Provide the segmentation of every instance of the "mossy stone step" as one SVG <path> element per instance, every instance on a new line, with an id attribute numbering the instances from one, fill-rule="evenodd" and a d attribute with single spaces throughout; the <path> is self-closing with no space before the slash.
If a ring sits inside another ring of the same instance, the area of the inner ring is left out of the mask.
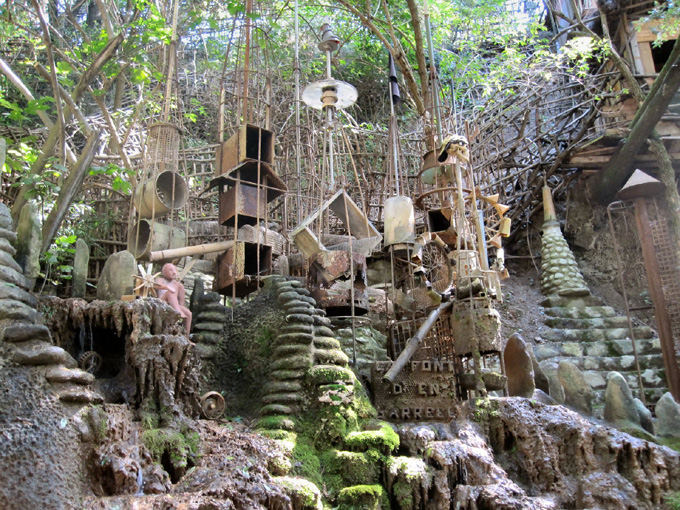
<path id="1" fill-rule="evenodd" d="M 275 370 L 270 373 L 270 377 L 275 380 L 280 380 L 280 381 L 301 379 L 305 376 L 306 370 L 293 370 L 281 369 L 279 370 Z"/>
<path id="2" fill-rule="evenodd" d="M 319 336 L 323 336 L 335 338 L 335 332 L 330 328 L 326 326 L 315 326 L 314 331 L 315 335 Z"/>
<path id="3" fill-rule="evenodd" d="M 277 301 L 278 305 L 283 305 L 286 303 L 293 301 L 299 300 L 304 296 L 300 296 L 297 291 L 292 290 L 288 291 L 278 292 Z"/>
<path id="4" fill-rule="evenodd" d="M 224 324 L 229 320 L 228 316 L 222 311 L 212 311 L 206 310 L 199 313 L 196 319 L 196 323 L 206 322 L 210 322 Z"/>
<path id="5" fill-rule="evenodd" d="M 51 335 L 47 327 L 39 324 L 13 324 L 4 328 L 2 335 L 2 339 L 7 342 L 18 343 L 25 342 L 31 340 L 41 340 L 50 343 L 52 342 Z"/>
<path id="6" fill-rule="evenodd" d="M 273 344 L 277 346 L 286 345 L 311 345 L 314 339 L 314 335 L 307 333 L 285 333 L 277 336 Z"/>
<path id="7" fill-rule="evenodd" d="M 665 370 L 650 369 L 641 370 L 641 375 L 645 389 L 666 389 Z M 604 392 L 607 382 L 606 378 L 607 372 L 588 370 L 584 370 L 582 374 L 592 389 Z M 638 386 L 637 372 L 634 370 L 617 370 L 625 379 L 631 389 L 636 390 Z"/>
<path id="8" fill-rule="evenodd" d="M 276 359 L 282 357 L 310 354 L 310 347 L 307 345 L 303 345 L 287 344 L 285 345 L 281 345 L 275 348 L 273 352 L 271 358 Z"/>
<path id="9" fill-rule="evenodd" d="M 260 415 L 263 416 L 289 415 L 293 414 L 294 410 L 294 407 L 279 404 L 269 404 L 260 408 Z"/>
<path id="10" fill-rule="evenodd" d="M 60 400 L 67 403 L 88 404 L 99 404 L 103 403 L 103 397 L 99 394 L 84 387 L 78 386 L 76 387 L 68 388 L 58 391 L 57 395 Z"/>
<path id="11" fill-rule="evenodd" d="M 262 398 L 263 403 L 268 404 L 284 404 L 282 405 L 298 404 L 303 401 L 303 396 L 299 393 L 278 393 L 268 394 Z"/>
<path id="12" fill-rule="evenodd" d="M 542 361 L 551 358 L 558 356 L 568 356 L 579 357 L 583 356 L 600 357 L 616 357 L 621 356 L 634 355 L 633 346 L 632 341 L 628 338 L 624 339 L 612 340 L 603 340 L 591 342 L 575 341 L 553 342 L 538 345 L 534 346 L 534 352 L 538 360 Z M 660 343 L 658 338 L 636 340 L 635 344 L 638 355 L 660 355 Z"/>
<path id="13" fill-rule="evenodd" d="M 618 316 L 613 317 L 593 318 L 582 318 L 546 317 L 544 321 L 545 325 L 557 329 L 589 329 L 594 328 L 603 329 L 628 327 L 628 321 L 626 317 Z"/>
<path id="14" fill-rule="evenodd" d="M 561 361 L 568 361 L 574 364 L 582 371 L 586 370 L 595 371 L 605 374 L 611 371 L 635 371 L 635 357 L 631 355 L 616 357 L 584 356 L 557 356 L 550 359 L 558 364 Z M 641 370 L 651 369 L 656 370 L 663 369 L 664 365 L 662 356 L 658 354 L 653 355 L 639 355 L 638 359 Z"/>
<path id="15" fill-rule="evenodd" d="M 307 315 L 311 316 L 314 315 L 314 311 L 312 307 L 308 305 L 305 307 L 301 306 L 297 306 L 285 309 L 285 312 L 289 314 L 300 314 Z"/>
<path id="16" fill-rule="evenodd" d="M 309 371 L 307 375 L 311 382 L 317 385 L 334 383 L 337 382 L 353 382 L 355 378 L 354 374 L 350 368 L 333 365 L 314 365 Z"/>
<path id="17" fill-rule="evenodd" d="M 199 343 L 203 343 L 213 345 L 219 344 L 222 337 L 218 334 L 214 332 L 205 331 L 201 331 L 196 333 L 193 340 Z"/>
<path id="18" fill-rule="evenodd" d="M 36 309 L 20 301 L 12 299 L 4 299 L 0 301 L 0 320 L 10 320 L 23 321 L 32 324 L 37 322 L 40 316 Z"/>
<path id="19" fill-rule="evenodd" d="M 52 383 L 71 383 L 85 386 L 92 384 L 95 380 L 95 376 L 92 374 L 76 368 L 72 370 L 62 366 L 54 366 L 47 369 L 45 376 L 48 381 Z"/>
<path id="20" fill-rule="evenodd" d="M 314 340 L 314 344 L 315 348 L 322 349 L 340 349 L 341 345 L 339 341 L 334 338 L 325 336 L 323 337 L 316 337 Z"/>
<path id="21" fill-rule="evenodd" d="M 287 311 L 292 308 L 303 308 L 308 309 L 313 312 L 314 310 L 314 306 L 300 299 L 293 299 L 281 305 L 283 309 Z"/>
<path id="22" fill-rule="evenodd" d="M 4 251 L 11 255 L 13 258 L 16 254 L 16 250 L 9 241 L 5 238 L 0 238 L 0 250 Z"/>
<path id="23" fill-rule="evenodd" d="M 604 306 L 604 303 L 602 299 L 594 296 L 569 297 L 554 295 L 552 295 L 545 298 L 540 304 L 545 308 L 554 307 L 576 308 Z"/>
<path id="24" fill-rule="evenodd" d="M 311 357 L 307 355 L 303 356 L 299 354 L 298 356 L 294 356 L 282 358 L 275 360 L 271 365 L 271 370 L 299 370 L 311 367 L 312 362 Z"/>
<path id="25" fill-rule="evenodd" d="M 343 488 L 338 494 L 338 505 L 337 510 L 354 510 L 358 509 L 371 510 L 387 510 L 390 508 L 388 495 L 384 488 L 378 484 L 373 485 L 357 485 Z"/>
<path id="26" fill-rule="evenodd" d="M 6 239 L 8 241 L 13 245 L 16 244 L 17 239 L 17 235 L 14 231 L 6 229 L 7 228 L 0 228 L 0 238 Z"/>
<path id="27" fill-rule="evenodd" d="M 18 286 L 19 287 L 24 290 L 29 291 L 30 287 L 27 280 L 24 276 L 22 272 L 19 272 L 9 267 L 0 265 L 0 281 L 3 282 Z"/>
<path id="28" fill-rule="evenodd" d="M 328 365 L 338 365 L 343 366 L 347 365 L 349 359 L 347 355 L 340 350 L 336 349 L 316 349 L 314 352 L 314 356 L 316 361 L 321 364 Z"/>
<path id="29" fill-rule="evenodd" d="M 302 390 L 302 383 L 298 380 L 292 380 L 288 381 L 274 381 L 268 382 L 265 386 L 265 393 L 269 394 L 297 392 Z"/>
<path id="30" fill-rule="evenodd" d="M 281 334 L 291 334 L 293 333 L 298 334 L 302 333 L 303 334 L 311 334 L 314 332 L 314 328 L 312 325 L 302 324 L 285 324 L 280 329 Z"/>
<path id="31" fill-rule="evenodd" d="M 25 344 L 19 344 L 13 358 L 17 364 L 28 366 L 61 365 L 69 368 L 77 368 L 77 363 L 65 350 L 60 347 L 48 344 L 43 342 L 24 347 Z"/>
<path id="32" fill-rule="evenodd" d="M 19 301 L 35 309 L 37 305 L 37 300 L 35 296 L 15 285 L 4 282 L 0 282 L 0 307 L 2 300 L 14 300 Z"/>
<path id="33" fill-rule="evenodd" d="M 543 309 L 545 316 L 579 319 L 595 318 L 614 317 L 618 315 L 616 311 L 611 306 L 589 306 L 580 308 L 568 307 L 546 307 Z"/>
<path id="34" fill-rule="evenodd" d="M 316 317 L 312 315 L 300 314 L 287 314 L 285 320 L 287 324 L 304 324 L 312 326 L 315 322 Z"/>
<path id="35" fill-rule="evenodd" d="M 205 331 L 210 332 L 218 333 L 224 331 L 224 323 L 210 322 L 200 322 L 195 325 L 194 329 L 195 329 L 197 333 Z"/>
<path id="36" fill-rule="evenodd" d="M 314 324 L 317 326 L 325 326 L 330 328 L 332 324 L 331 319 L 321 316 L 315 316 L 314 319 Z"/>
<path id="37" fill-rule="evenodd" d="M 609 340 L 623 340 L 630 337 L 630 332 L 628 328 L 608 328 L 604 329 L 550 329 L 541 333 L 541 338 L 547 341 L 554 342 L 593 342 Z M 654 332 L 650 327 L 643 326 L 633 328 L 633 333 L 636 339 L 650 339 L 654 338 Z"/>

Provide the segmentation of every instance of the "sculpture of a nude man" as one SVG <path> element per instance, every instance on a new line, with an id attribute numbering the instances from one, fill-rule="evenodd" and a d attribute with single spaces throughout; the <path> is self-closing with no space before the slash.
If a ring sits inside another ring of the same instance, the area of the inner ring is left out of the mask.
<path id="1" fill-rule="evenodd" d="M 179 312 L 184 321 L 185 330 L 187 335 L 189 335 L 191 326 L 192 314 L 189 309 L 184 306 L 185 300 L 185 289 L 182 283 L 177 280 L 178 274 L 177 268 L 171 263 L 166 263 L 162 269 L 162 277 L 157 278 L 156 282 L 158 290 L 158 297 L 168 303 L 174 309 Z"/>

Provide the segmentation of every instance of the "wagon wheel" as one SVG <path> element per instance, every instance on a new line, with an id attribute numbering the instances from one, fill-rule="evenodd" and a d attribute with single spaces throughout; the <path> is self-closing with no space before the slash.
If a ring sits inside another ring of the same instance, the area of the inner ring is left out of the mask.
<path id="1" fill-rule="evenodd" d="M 102 357 L 97 352 L 93 351 L 86 351 L 79 356 L 78 361 L 79 368 L 87 372 L 92 374 L 96 374 L 101 367 L 102 363 Z"/>
<path id="2" fill-rule="evenodd" d="M 433 240 L 427 240 L 422 249 L 422 266 L 426 280 L 431 284 L 433 289 L 440 294 L 444 294 L 452 288 L 453 284 L 453 267 L 446 251 L 442 245 Z"/>
<path id="3" fill-rule="evenodd" d="M 225 401 L 222 395 L 213 391 L 205 394 L 200 398 L 200 403 L 202 412 L 205 418 L 210 419 L 217 419 L 221 417 L 225 411 L 226 405 Z"/>

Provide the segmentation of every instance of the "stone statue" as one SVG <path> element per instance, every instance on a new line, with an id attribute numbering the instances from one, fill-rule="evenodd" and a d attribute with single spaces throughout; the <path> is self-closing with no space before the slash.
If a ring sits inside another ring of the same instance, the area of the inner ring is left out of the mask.
<path id="1" fill-rule="evenodd" d="M 182 283 L 177 280 L 178 274 L 177 268 L 171 263 L 166 263 L 162 269 L 162 277 L 157 278 L 156 281 L 158 292 L 158 297 L 169 304 L 172 308 L 179 312 L 184 321 L 185 330 L 187 335 L 189 335 L 191 326 L 192 314 L 184 305 L 185 301 L 185 289 Z"/>

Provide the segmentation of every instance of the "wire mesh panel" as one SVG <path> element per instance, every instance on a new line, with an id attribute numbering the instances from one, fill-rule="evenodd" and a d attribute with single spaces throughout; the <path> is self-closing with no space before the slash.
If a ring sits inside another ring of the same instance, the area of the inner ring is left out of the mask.
<path id="1" fill-rule="evenodd" d="M 150 126 L 146 146 L 144 161 L 144 169 L 147 175 L 153 175 L 153 169 L 157 172 L 162 172 L 166 170 L 176 171 L 179 167 L 179 153 L 181 133 L 179 128 L 173 124 L 167 123 L 157 123 Z"/>
<path id="2" fill-rule="evenodd" d="M 436 358 L 441 360 L 450 361 L 455 361 L 455 354 L 454 341 L 450 326 L 450 314 L 442 314 L 427 334 L 419 349 L 414 355 L 412 359 L 417 360 Z M 423 317 L 414 319 L 394 322 L 390 327 L 390 345 L 392 358 L 396 359 L 403 350 L 409 339 L 415 335 L 420 327 L 425 321 L 427 317 Z"/>
<path id="3" fill-rule="evenodd" d="M 653 242 L 661 279 L 663 292 L 675 344 L 676 351 L 680 350 L 680 278 L 678 278 L 678 260 L 676 250 L 672 243 L 667 219 L 669 215 L 666 209 L 655 201 L 648 201 L 648 211 Z"/>
<path id="4" fill-rule="evenodd" d="M 392 384 L 381 379 L 391 366 L 392 362 L 376 362 L 372 369 L 372 383 L 376 409 L 380 418 L 392 421 L 447 421 L 453 419 L 455 411 L 454 404 L 463 398 L 458 378 L 462 369 L 460 359 L 455 356 L 452 336 L 449 324 L 449 315 L 445 314 L 437 320 L 412 358 Z M 390 339 L 393 360 L 402 352 L 409 338 L 414 336 L 426 318 L 394 322 L 390 328 Z"/>

